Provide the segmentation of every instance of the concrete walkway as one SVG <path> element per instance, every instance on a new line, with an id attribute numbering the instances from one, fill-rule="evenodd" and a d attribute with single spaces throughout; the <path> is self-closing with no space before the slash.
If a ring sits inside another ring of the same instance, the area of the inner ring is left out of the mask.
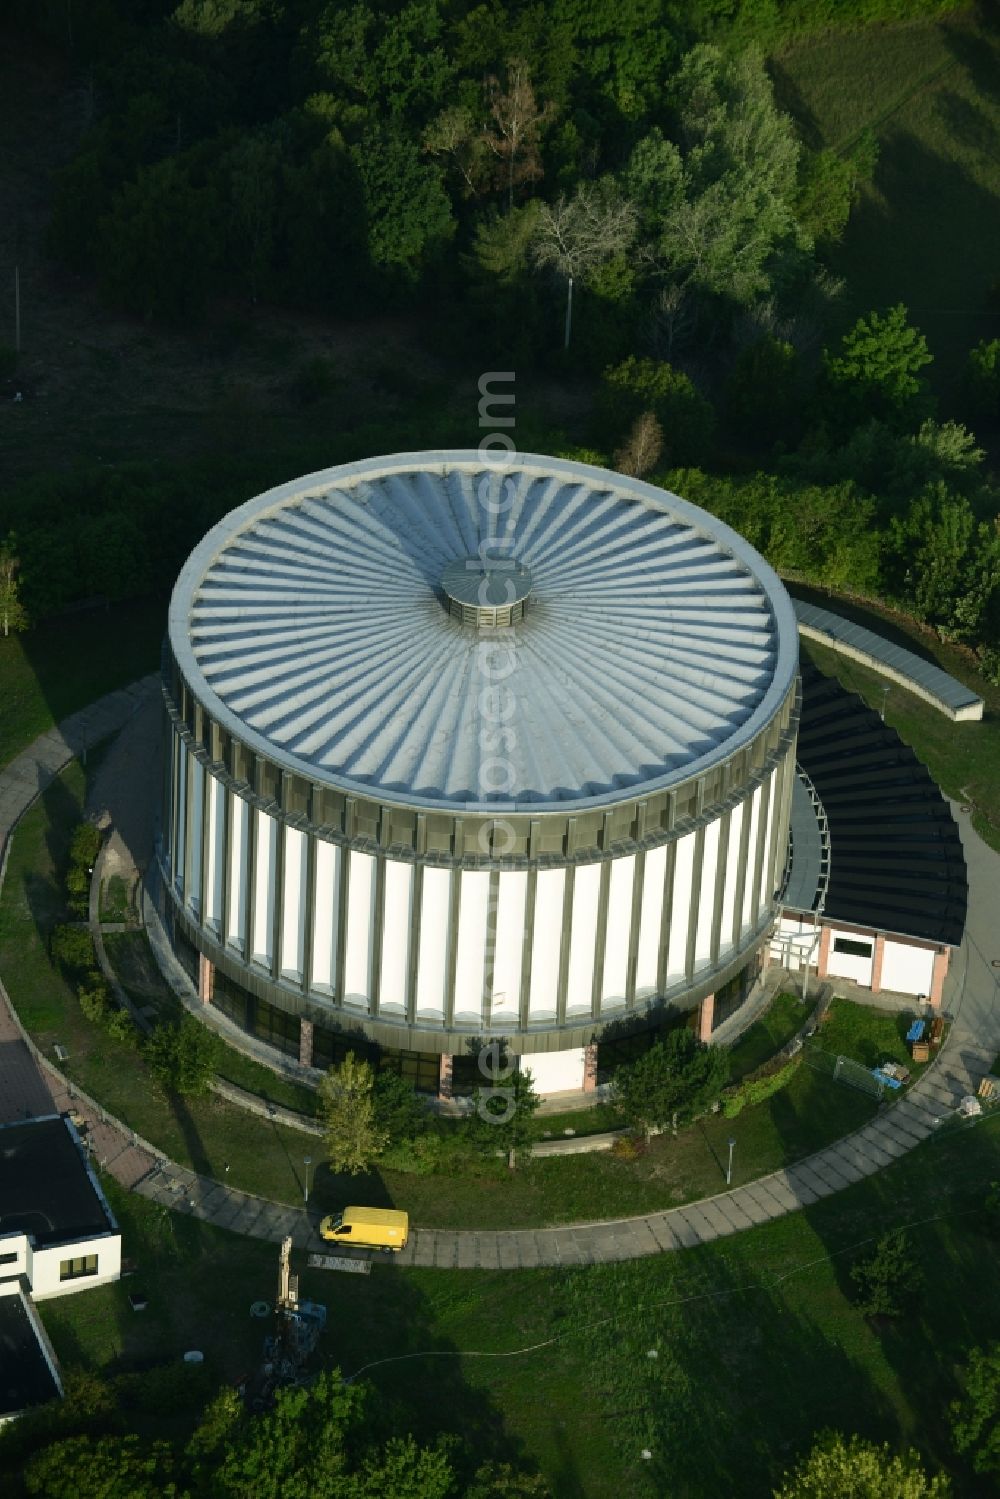
<path id="1" fill-rule="evenodd" d="M 802 1208 L 880 1170 L 927 1138 L 967 1093 L 974 1093 L 1000 1047 L 1000 971 L 990 963 L 1000 952 L 994 893 L 1000 885 L 1000 858 L 974 833 L 968 816 L 955 808 L 970 873 L 969 917 L 965 939 L 948 979 L 945 1001 L 956 1020 L 941 1054 L 904 1099 L 884 1109 L 869 1125 L 801 1162 L 724 1193 L 665 1211 L 623 1219 L 508 1232 L 414 1229 L 400 1263 L 441 1268 L 509 1269 L 594 1264 L 637 1258 L 711 1241 Z M 0 983 L 0 1118 L 24 1118 L 26 1111 L 77 1109 L 86 1119 L 95 1157 L 120 1183 L 146 1197 L 235 1232 L 275 1241 L 290 1233 L 298 1248 L 320 1250 L 317 1213 L 256 1198 L 173 1164 L 101 1110 L 83 1102 L 45 1059 L 37 1063 Z M 69 759 L 125 722 L 156 680 L 148 679 L 122 694 L 114 694 L 37 742 L 0 775 L 0 879 L 5 865 L 8 834 L 37 794 Z"/>

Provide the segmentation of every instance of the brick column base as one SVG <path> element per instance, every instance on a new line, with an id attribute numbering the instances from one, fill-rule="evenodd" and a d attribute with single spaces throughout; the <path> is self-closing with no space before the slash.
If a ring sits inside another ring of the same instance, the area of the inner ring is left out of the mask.
<path id="1" fill-rule="evenodd" d="M 698 1038 L 703 1042 L 710 1040 L 714 1025 L 715 994 L 709 994 L 704 997 L 699 1006 L 698 1019 Z"/>
<path id="2" fill-rule="evenodd" d="M 885 941 L 884 936 L 876 935 L 874 945 L 872 975 L 870 988 L 873 993 L 879 993 L 881 989 L 881 980 L 884 957 Z"/>
<path id="3" fill-rule="evenodd" d="M 301 1065 L 308 1067 L 313 1066 L 313 1051 L 314 1023 L 306 1018 L 300 1018 L 299 1061 Z"/>
<path id="4" fill-rule="evenodd" d="M 583 1091 L 587 1093 L 595 1090 L 597 1085 L 598 1051 L 598 1044 L 594 1043 L 584 1047 Z"/>
<path id="5" fill-rule="evenodd" d="M 200 1001 L 205 1004 L 211 1004 L 214 992 L 214 966 L 203 953 L 199 953 L 199 965 L 198 996 Z"/>
<path id="6" fill-rule="evenodd" d="M 816 962 L 817 979 L 825 979 L 828 974 L 828 965 L 831 942 L 831 929 L 826 926 L 822 926 Z"/>
<path id="7" fill-rule="evenodd" d="M 438 1098 L 442 1101 L 451 1101 L 453 1097 L 453 1057 L 449 1054 L 441 1054 L 439 1061 L 439 1075 Z"/>
<path id="8" fill-rule="evenodd" d="M 928 998 L 931 1005 L 940 1007 L 943 999 L 943 983 L 948 970 L 950 953 L 948 949 L 942 949 L 935 954 L 932 973 L 931 989 Z"/>

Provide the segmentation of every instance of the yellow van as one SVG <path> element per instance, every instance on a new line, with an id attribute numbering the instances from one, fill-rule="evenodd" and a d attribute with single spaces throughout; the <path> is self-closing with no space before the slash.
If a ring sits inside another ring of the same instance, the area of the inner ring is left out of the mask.
<path id="1" fill-rule="evenodd" d="M 387 1252 L 399 1251 L 406 1247 L 408 1235 L 408 1216 L 407 1212 L 369 1207 L 349 1206 L 339 1213 L 323 1217 L 319 1227 L 320 1236 L 325 1240 L 367 1248 L 377 1248 Z"/>

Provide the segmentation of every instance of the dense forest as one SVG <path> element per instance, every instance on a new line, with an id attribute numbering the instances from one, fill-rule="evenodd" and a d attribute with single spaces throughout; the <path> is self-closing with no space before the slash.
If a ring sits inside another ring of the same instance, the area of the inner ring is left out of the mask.
<path id="1" fill-rule="evenodd" d="M 974 432 L 988 440 L 1000 419 L 1000 339 L 970 349 L 965 381 L 939 412 L 926 375 L 932 352 L 903 305 L 877 307 L 844 333 L 836 315 L 843 288 L 831 265 L 862 183 L 877 170 L 877 142 L 864 130 L 847 150 L 810 149 L 774 93 L 767 51 L 820 28 L 948 12 L 948 0 L 580 0 L 409 1 L 382 9 L 343 0 L 96 0 L 88 6 L 18 0 L 14 24 L 69 56 L 85 90 L 86 130 L 55 184 L 47 249 L 54 262 L 91 279 L 111 307 L 155 324 L 197 327 L 224 301 L 362 321 L 394 308 L 460 367 L 542 370 L 592 384 L 593 414 L 583 442 L 519 416 L 519 442 L 646 474 L 735 524 L 787 575 L 884 599 L 977 651 L 983 670 L 1000 679 L 1000 496 Z M 28 616 L 38 620 L 87 595 L 121 597 L 157 587 L 214 518 L 269 482 L 289 477 L 242 454 L 212 463 L 136 466 L 32 478 L 0 495 L 0 536 L 12 534 Z M 312 466 L 372 451 L 476 441 L 449 412 L 416 411 L 328 439 Z M 321 403 L 336 376 L 319 361 L 299 372 L 297 400 Z"/>

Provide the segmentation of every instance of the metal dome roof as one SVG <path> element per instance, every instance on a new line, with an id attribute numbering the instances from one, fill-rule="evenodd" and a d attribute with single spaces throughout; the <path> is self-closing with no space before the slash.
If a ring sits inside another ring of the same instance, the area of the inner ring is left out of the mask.
<path id="1" fill-rule="evenodd" d="M 357 794 L 454 812 L 475 808 L 540 811 L 614 802 L 697 774 L 752 739 L 778 711 L 796 674 L 798 640 L 792 606 L 778 578 L 747 542 L 713 517 L 662 489 L 587 465 L 521 454 L 503 468 L 475 451 L 400 454 L 326 470 L 262 494 L 225 516 L 190 555 L 175 586 L 169 617 L 170 646 L 189 685 L 215 719 L 254 749 L 309 778 Z M 478 557 L 501 576 L 505 559 L 531 580 L 523 617 L 505 632 L 481 632 L 451 616 L 444 578 L 451 565 Z"/>

